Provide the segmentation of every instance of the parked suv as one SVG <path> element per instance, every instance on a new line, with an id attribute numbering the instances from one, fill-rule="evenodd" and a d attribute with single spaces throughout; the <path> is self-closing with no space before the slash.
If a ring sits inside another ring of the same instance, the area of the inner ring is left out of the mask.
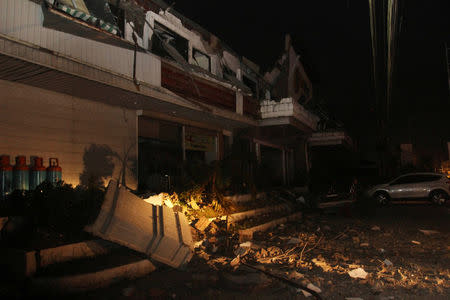
<path id="1" fill-rule="evenodd" d="M 448 201 L 450 194 L 450 180 L 447 175 L 436 173 L 410 173 L 398 177 L 388 183 L 375 186 L 368 191 L 369 196 L 374 198 L 379 204 L 386 205 L 391 199 L 408 198 L 428 198 L 433 202 L 440 205 L 444 204 L 447 199 Z"/>

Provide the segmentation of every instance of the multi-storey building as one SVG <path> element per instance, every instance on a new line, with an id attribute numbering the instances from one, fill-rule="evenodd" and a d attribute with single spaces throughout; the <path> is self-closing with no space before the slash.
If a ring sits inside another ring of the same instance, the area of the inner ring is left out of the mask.
<path id="1" fill-rule="evenodd" d="M 214 35 L 169 7 L 164 1 L 124 0 L 1 0 L 0 8 L 0 153 L 14 157 L 18 155 L 50 157 L 58 157 L 63 170 L 63 180 L 74 185 L 125 175 L 127 185 L 132 189 L 141 186 L 150 188 L 165 175 L 172 176 L 184 161 L 196 161 L 209 162 L 221 159 L 228 154 L 233 143 L 241 141 L 246 151 L 255 153 L 258 162 L 267 166 L 267 174 L 277 184 L 293 184 L 296 172 L 307 167 L 307 139 L 316 129 L 319 118 L 301 105 L 312 98 L 312 87 L 299 58 L 287 37 L 284 53 L 271 72 L 262 75 L 258 66 L 248 59 L 237 54 Z"/>

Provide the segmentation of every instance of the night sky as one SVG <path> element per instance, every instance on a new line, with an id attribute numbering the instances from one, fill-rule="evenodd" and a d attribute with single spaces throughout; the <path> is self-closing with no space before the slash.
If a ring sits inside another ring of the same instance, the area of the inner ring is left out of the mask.
<path id="1" fill-rule="evenodd" d="M 223 40 L 235 51 L 259 64 L 265 72 L 282 55 L 285 33 L 290 33 L 293 39 L 295 49 L 301 56 L 302 61 L 315 88 L 316 94 L 325 99 L 327 108 L 333 117 L 342 121 L 352 136 L 362 144 L 374 139 L 376 119 L 374 94 L 372 85 L 371 49 L 368 4 L 368 0 L 298 1 L 275 1 L 269 2 L 237 1 L 184 0 L 175 2 L 174 8 Z M 450 0 L 416 1 L 404 1 L 402 29 L 400 34 L 392 103 L 392 122 L 389 127 L 394 142 L 412 142 L 419 147 L 427 147 L 442 148 L 443 141 L 450 141 L 450 104 L 444 46 L 444 42 L 450 43 Z"/>

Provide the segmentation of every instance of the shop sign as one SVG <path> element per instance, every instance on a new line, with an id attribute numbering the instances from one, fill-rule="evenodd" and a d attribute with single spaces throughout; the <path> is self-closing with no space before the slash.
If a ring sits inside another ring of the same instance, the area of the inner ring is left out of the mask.
<path id="1" fill-rule="evenodd" d="M 188 150 L 202 151 L 207 152 L 211 152 L 215 151 L 215 137 L 213 136 L 200 135 L 196 134 L 186 133 L 185 138 L 185 148 Z"/>

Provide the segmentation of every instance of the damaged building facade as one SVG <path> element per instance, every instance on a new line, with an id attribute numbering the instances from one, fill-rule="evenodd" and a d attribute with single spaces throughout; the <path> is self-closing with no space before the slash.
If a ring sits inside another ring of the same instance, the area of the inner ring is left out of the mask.
<path id="1" fill-rule="evenodd" d="M 44 161 L 57 156 L 63 170 L 62 180 L 71 184 L 105 183 L 108 178 L 122 179 L 131 189 L 160 189 L 178 175 L 180 166 L 185 162 L 208 163 L 226 158 L 238 144 L 242 152 L 253 154 L 257 163 L 262 166 L 273 185 L 295 185 L 298 173 L 308 171 L 308 140 L 316 130 L 320 118 L 302 106 L 312 99 L 312 86 L 288 36 L 283 55 L 272 70 L 263 75 L 258 66 L 248 59 L 237 54 L 214 35 L 178 13 L 162 1 L 124 0 L 2 0 L 0 6 L 0 108 L 3 113 L 0 135 L 0 152 L 13 158 L 18 155 L 33 156 L 43 157 Z M 241 163 L 240 168 L 244 170 L 246 165 Z"/>

